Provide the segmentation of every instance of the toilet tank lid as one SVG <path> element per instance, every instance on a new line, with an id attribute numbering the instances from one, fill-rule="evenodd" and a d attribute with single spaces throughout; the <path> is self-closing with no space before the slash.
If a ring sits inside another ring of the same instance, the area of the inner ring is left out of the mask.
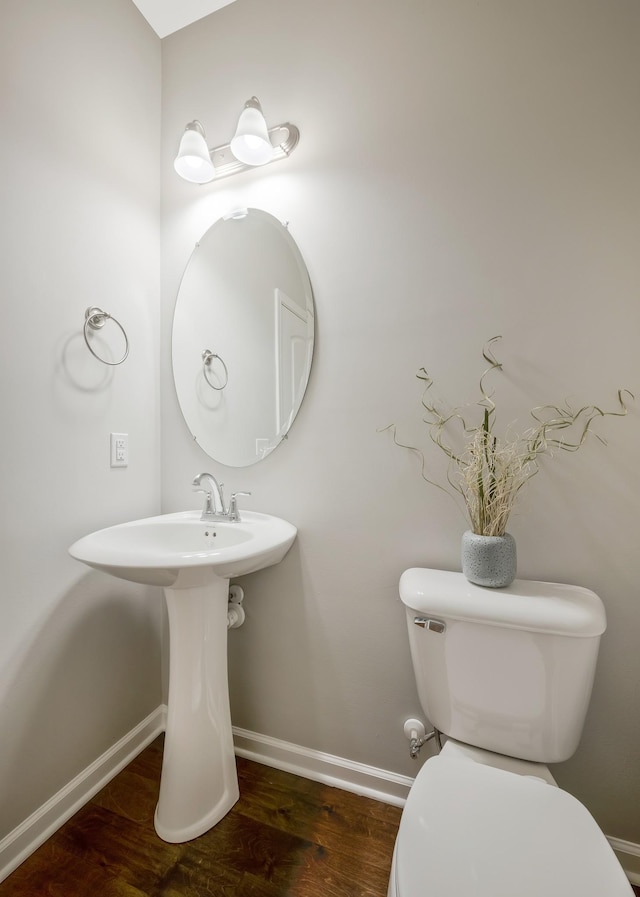
<path id="1" fill-rule="evenodd" d="M 462 573 L 423 568 L 412 568 L 405 571 L 400 578 L 400 597 L 407 607 L 421 614 L 485 624 L 574 637 L 592 637 L 601 635 L 606 630 L 606 616 L 602 601 L 594 592 L 579 586 L 517 579 L 508 587 L 495 589 L 477 586 L 469 582 Z"/>

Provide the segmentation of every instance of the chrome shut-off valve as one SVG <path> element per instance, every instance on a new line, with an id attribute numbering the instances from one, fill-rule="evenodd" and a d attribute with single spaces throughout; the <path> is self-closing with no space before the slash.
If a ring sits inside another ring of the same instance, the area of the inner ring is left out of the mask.
<path id="1" fill-rule="evenodd" d="M 409 740 L 409 753 L 412 759 L 416 759 L 423 745 L 434 739 L 439 752 L 441 748 L 440 732 L 435 728 L 427 734 L 424 724 L 419 720 L 412 718 L 406 720 L 404 724 L 404 734 Z"/>

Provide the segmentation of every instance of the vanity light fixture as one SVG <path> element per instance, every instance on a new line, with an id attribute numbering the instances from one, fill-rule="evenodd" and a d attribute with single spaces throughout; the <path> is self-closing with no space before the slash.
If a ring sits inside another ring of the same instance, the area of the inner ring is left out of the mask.
<path id="1" fill-rule="evenodd" d="M 235 135 L 229 144 L 208 149 L 205 133 L 200 121 L 195 120 L 186 125 L 173 167 L 179 175 L 190 182 L 202 184 L 288 157 L 295 148 L 299 140 L 299 131 L 296 126 L 287 123 L 268 129 L 258 98 L 253 97 L 247 101 L 239 119 Z"/>

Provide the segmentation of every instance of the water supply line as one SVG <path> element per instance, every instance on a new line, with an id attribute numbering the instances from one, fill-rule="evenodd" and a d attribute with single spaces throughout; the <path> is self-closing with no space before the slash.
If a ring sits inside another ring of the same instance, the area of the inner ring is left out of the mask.
<path id="1" fill-rule="evenodd" d="M 422 746 L 433 739 L 437 745 L 438 752 L 442 749 L 441 734 L 435 727 L 431 732 L 427 733 L 424 725 L 421 721 L 411 717 L 404 722 L 404 731 L 405 737 L 409 739 L 409 753 L 412 759 L 417 759 Z"/>

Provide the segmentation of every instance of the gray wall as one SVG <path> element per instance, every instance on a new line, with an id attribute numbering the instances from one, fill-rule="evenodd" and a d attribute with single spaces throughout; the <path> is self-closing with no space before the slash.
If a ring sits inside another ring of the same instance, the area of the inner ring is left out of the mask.
<path id="1" fill-rule="evenodd" d="M 159 509 L 159 406 L 158 402 L 160 42 L 129 0 L 87 4 L 81 0 L 4 2 L 0 32 L 0 217 L 1 227 L 0 300 L 2 304 L 0 502 L 2 576 L 0 588 L 0 839 L 155 709 L 160 701 L 160 605 L 157 595 L 92 572 L 67 556 L 67 547 L 83 534 L 115 522 L 149 514 Z M 89 354 L 82 337 L 85 308 L 95 304 L 114 314 L 126 328 L 131 344 L 130 357 L 122 367 L 108 369 Z M 109 431 L 124 431 L 130 434 L 130 466 L 126 469 L 109 469 Z"/>
<path id="2" fill-rule="evenodd" d="M 297 543 L 282 565 L 245 579 L 247 625 L 230 634 L 233 723 L 250 730 L 398 772 L 413 774 L 401 725 L 406 716 L 420 715 L 396 585 L 403 568 L 416 565 L 457 569 L 464 520 L 448 497 L 421 482 L 418 462 L 376 429 L 396 420 L 408 439 L 420 431 L 420 386 L 414 374 L 423 363 L 436 377 L 443 397 L 454 402 L 472 401 L 482 365 L 482 342 L 499 332 L 504 373 L 495 382 L 504 426 L 541 403 L 564 400 L 613 405 L 619 385 L 640 393 L 637 358 L 640 208 L 639 5 L 633 0 L 482 0 L 351 0 L 269 0 L 241 0 L 163 40 L 163 191 L 162 492 L 165 511 L 198 506 L 188 484 L 195 473 L 208 468 L 231 488 L 253 490 L 246 506 L 284 516 L 300 527 Z M 289 223 L 308 264 L 317 302 L 318 342 L 308 396 L 288 440 L 260 465 L 242 470 L 224 468 L 207 458 L 191 440 L 176 404 L 169 365 L 171 314 L 182 271 L 197 238 L 219 215 L 238 205 L 264 208 Z M 520 576 L 590 586 L 602 596 L 610 619 L 585 736 L 576 757 L 554 771 L 559 781 L 587 804 L 607 834 L 640 843 L 637 803 L 640 748 L 637 556 L 640 422 L 636 405 L 626 419 L 603 421 L 607 447 L 592 439 L 577 455 L 552 459 L 530 485 L 510 528 L 518 543 Z M 211 145 L 229 141 L 242 103 L 258 94 L 270 125 L 289 120 L 301 127 L 301 143 L 292 158 L 265 170 L 196 189 L 174 176 L 171 163 L 185 122 L 201 118 Z M 441 457 L 430 455 L 430 469 L 442 472 Z"/>

